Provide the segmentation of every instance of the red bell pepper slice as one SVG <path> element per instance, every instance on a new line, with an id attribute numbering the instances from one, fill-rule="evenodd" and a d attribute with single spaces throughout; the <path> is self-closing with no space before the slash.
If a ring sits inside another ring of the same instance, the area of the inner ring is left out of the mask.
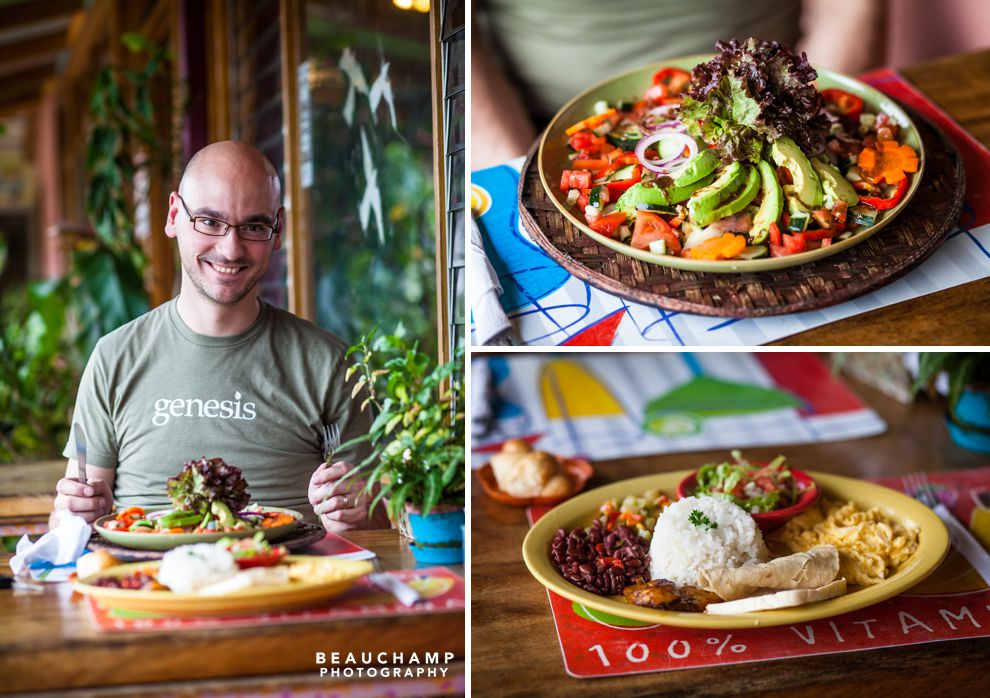
<path id="1" fill-rule="evenodd" d="M 871 206 L 878 210 L 889 210 L 898 204 L 901 200 L 906 192 L 908 179 L 906 177 L 896 184 L 896 189 L 890 197 L 883 198 L 879 197 L 860 197 L 860 202 Z"/>
<path id="2" fill-rule="evenodd" d="M 588 154 L 600 152 L 606 140 L 603 136 L 599 136 L 590 131 L 581 131 L 572 135 L 569 140 L 569 145 L 573 150 Z"/>
<path id="3" fill-rule="evenodd" d="M 601 217 L 588 225 L 596 232 L 610 238 L 614 237 L 615 233 L 620 226 L 626 223 L 627 217 L 625 213 L 618 211 L 617 212 Z"/>
<path id="4" fill-rule="evenodd" d="M 608 567 L 612 567 L 625 570 L 625 566 L 622 560 L 613 556 L 609 556 L 607 557 L 599 557 L 596 561 L 598 567 L 603 569 Z"/>
<path id="5" fill-rule="evenodd" d="M 833 88 L 824 90 L 821 93 L 827 104 L 833 105 L 840 114 L 854 121 L 858 121 L 863 109 L 863 100 L 859 97 L 853 94 L 840 89 Z"/>
<path id="6" fill-rule="evenodd" d="M 828 239 L 832 238 L 835 234 L 835 230 L 826 228 L 821 229 L 807 230 L 801 234 L 803 235 L 806 241 L 812 241 Z"/>
<path id="7" fill-rule="evenodd" d="M 606 186 L 610 194 L 609 200 L 613 200 L 613 195 L 617 195 L 614 198 L 631 187 L 635 184 L 641 181 L 642 175 L 642 166 L 637 164 L 632 171 L 632 177 L 625 179 L 607 182 Z"/>
<path id="8" fill-rule="evenodd" d="M 687 71 L 673 67 L 666 67 L 659 70 L 653 77 L 653 85 L 662 85 L 665 89 L 667 94 L 672 95 L 677 95 L 683 92 L 691 80 L 691 74 Z"/>

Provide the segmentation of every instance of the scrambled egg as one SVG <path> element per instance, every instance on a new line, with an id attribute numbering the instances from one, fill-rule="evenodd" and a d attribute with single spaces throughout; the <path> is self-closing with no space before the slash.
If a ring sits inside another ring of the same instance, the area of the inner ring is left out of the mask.
<path id="1" fill-rule="evenodd" d="M 918 534 L 916 530 L 910 530 L 889 519 L 877 507 L 865 511 L 853 502 L 839 502 L 822 499 L 807 511 L 795 517 L 768 537 L 783 544 L 793 552 L 803 552 L 820 545 L 833 544 L 839 551 L 839 575 L 844 577 L 851 583 L 863 586 L 873 585 L 884 580 L 917 550 Z"/>

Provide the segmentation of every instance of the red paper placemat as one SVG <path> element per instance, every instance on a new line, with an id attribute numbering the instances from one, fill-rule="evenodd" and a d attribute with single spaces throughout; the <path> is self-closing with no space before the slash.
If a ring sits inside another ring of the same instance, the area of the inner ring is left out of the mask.
<path id="1" fill-rule="evenodd" d="M 958 639 L 990 636 L 990 590 L 961 555 L 952 550 L 939 568 L 908 593 L 857 611 L 811 622 L 766 628 L 725 630 L 695 629 L 639 624 L 635 627 L 621 627 L 592 616 L 600 614 L 548 591 L 566 671 L 575 678 L 595 678 L 865 650 Z M 990 543 L 990 467 L 930 475 L 941 499 L 960 520 L 981 533 L 985 546 Z M 528 512 L 532 523 L 550 509 L 532 507 Z M 881 479 L 875 482 L 903 491 L 900 480 Z M 976 507 L 975 497 L 983 497 L 984 508 Z"/>
<path id="2" fill-rule="evenodd" d="M 308 609 L 219 618 L 175 618 L 154 614 L 127 612 L 104 608 L 93 598 L 87 597 L 86 601 L 94 627 L 101 631 L 151 631 L 187 629 L 219 628 L 374 618 L 386 616 L 408 616 L 465 610 L 465 588 L 463 578 L 443 567 L 433 567 L 420 569 L 391 571 L 393 575 L 418 589 L 427 598 L 411 607 L 402 606 L 394 597 L 373 587 L 364 578 L 349 592 L 334 598 L 327 606 Z"/>

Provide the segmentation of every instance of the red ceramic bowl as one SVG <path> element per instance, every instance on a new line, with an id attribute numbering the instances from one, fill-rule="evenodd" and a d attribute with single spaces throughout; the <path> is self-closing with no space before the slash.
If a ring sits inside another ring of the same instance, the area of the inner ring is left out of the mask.
<path id="1" fill-rule="evenodd" d="M 815 481 L 807 474 L 799 470 L 789 468 L 799 488 L 798 501 L 793 505 L 786 508 L 764 513 L 754 513 L 752 516 L 762 532 L 766 533 L 782 525 L 788 520 L 812 506 L 820 497 L 820 490 Z M 693 494 L 697 483 L 697 473 L 695 472 L 684 478 L 677 487 L 678 498 L 684 498 Z M 755 463 L 753 465 L 764 465 Z"/>

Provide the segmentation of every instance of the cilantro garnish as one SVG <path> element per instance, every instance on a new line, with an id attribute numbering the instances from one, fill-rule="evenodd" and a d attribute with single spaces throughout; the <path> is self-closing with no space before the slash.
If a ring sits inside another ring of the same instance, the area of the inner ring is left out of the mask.
<path id="1" fill-rule="evenodd" d="M 707 531 L 718 527 L 717 522 L 711 521 L 701 510 L 692 510 L 689 516 L 689 522 L 695 526 L 705 526 Z"/>

